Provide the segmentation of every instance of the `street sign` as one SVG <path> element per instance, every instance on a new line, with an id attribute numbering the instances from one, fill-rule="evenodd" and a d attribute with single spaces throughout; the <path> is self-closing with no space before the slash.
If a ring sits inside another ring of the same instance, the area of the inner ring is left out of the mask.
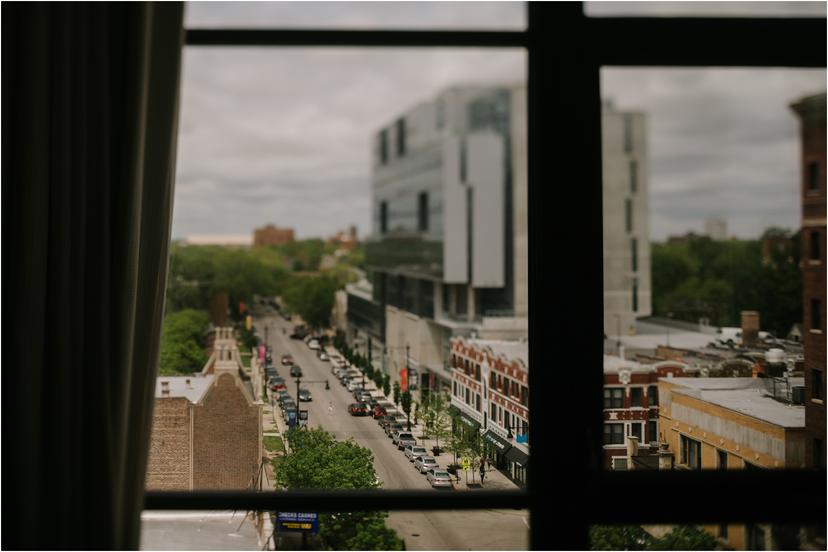
<path id="1" fill-rule="evenodd" d="M 317 533 L 319 528 L 318 517 L 318 513 L 298 512 L 278 512 L 277 515 L 276 525 L 277 531 L 284 532 L 290 532 Z"/>
<path id="2" fill-rule="evenodd" d="M 300 410 L 299 413 L 299 419 L 298 423 L 300 427 L 304 427 L 307 426 L 308 420 L 308 410 Z"/>
<path id="3" fill-rule="evenodd" d="M 461 464 L 462 469 L 465 470 L 470 470 L 471 466 L 471 463 L 469 458 L 463 458 Z"/>

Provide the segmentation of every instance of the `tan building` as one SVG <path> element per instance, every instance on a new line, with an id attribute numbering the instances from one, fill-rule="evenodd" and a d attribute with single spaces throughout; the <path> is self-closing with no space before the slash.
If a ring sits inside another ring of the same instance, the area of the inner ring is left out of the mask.
<path id="1" fill-rule="evenodd" d="M 784 399 L 799 394 L 804 383 L 804 378 L 660 378 L 659 383 L 659 435 L 674 455 L 676 469 L 773 469 L 805 467 L 805 406 Z M 703 527 L 710 533 L 724 540 L 733 548 L 761 550 L 777 548 L 776 528 L 768 525 L 750 525 L 724 524 Z"/>
<path id="2" fill-rule="evenodd" d="M 218 328 L 214 350 L 201 374 L 188 377 L 158 377 L 156 381 L 155 401 L 146 484 L 146 488 L 156 490 L 241 489 L 256 488 L 262 460 L 262 404 L 254 400 L 252 391 L 254 386 L 242 367 L 231 328 Z"/>
<path id="3" fill-rule="evenodd" d="M 254 230 L 253 243 L 254 247 L 277 245 L 282 245 L 294 242 L 294 230 L 291 228 L 282 228 L 272 225 L 268 225 Z"/>

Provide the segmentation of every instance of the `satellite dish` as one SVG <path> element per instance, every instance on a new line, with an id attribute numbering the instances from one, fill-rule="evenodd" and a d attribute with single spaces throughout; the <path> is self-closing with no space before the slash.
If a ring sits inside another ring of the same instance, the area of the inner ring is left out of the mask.
<path id="1" fill-rule="evenodd" d="M 628 369 L 624 369 L 619 371 L 619 381 L 623 384 L 627 384 L 630 382 L 631 378 L 631 371 Z"/>

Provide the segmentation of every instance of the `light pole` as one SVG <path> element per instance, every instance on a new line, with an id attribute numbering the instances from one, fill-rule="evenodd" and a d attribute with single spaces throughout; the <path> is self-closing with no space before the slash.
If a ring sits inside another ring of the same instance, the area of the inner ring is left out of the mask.
<path id="1" fill-rule="evenodd" d="M 409 405 L 407 413 L 407 430 L 410 431 L 411 430 L 410 417 L 411 404 L 410 403 L 411 391 L 410 393 L 411 385 L 410 379 L 411 375 L 409 360 L 409 350 L 410 348 L 408 344 L 406 344 L 406 357 L 405 361 L 406 373 L 406 392 L 409 396 Z"/>
<path id="2" fill-rule="evenodd" d="M 614 317 L 615 316 L 617 323 L 617 334 L 616 347 L 616 351 L 620 356 L 620 314 L 616 313 L 615 313 Z"/>

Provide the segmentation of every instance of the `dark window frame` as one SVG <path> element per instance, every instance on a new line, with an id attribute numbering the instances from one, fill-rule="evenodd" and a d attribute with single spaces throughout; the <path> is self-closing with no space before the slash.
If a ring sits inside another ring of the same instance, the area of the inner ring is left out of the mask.
<path id="1" fill-rule="evenodd" d="M 826 68 L 826 18 L 585 17 L 582 2 L 566 3 L 529 3 L 526 31 L 469 31 L 218 29 L 185 31 L 187 46 L 434 47 L 520 47 L 528 52 L 529 286 L 534 305 L 555 304 L 555 308 L 530 308 L 530 365 L 549 366 L 548 358 L 555 350 L 556 362 L 574 366 L 602 364 L 602 223 L 600 69 L 607 66 L 720 67 L 781 67 Z M 529 470 L 527 491 L 452 493 L 435 502 L 433 492 L 404 491 L 234 492 L 146 492 L 145 509 L 218 509 L 348 511 L 358 502 L 361 509 L 420 510 L 528 507 L 530 511 L 530 549 L 587 549 L 589 528 L 594 523 L 708 523 L 766 521 L 768 503 L 797 503 L 799 508 L 773 512 L 774 522 L 822 522 L 825 518 L 825 470 L 765 470 L 758 472 L 613 472 L 603 470 L 601 390 L 604 378 L 600 371 L 578 370 L 571 376 L 578 393 L 560 394 L 557 407 L 569 413 L 570 424 L 543 424 L 541 408 L 530 411 L 532 464 L 554 468 Z M 740 497 L 741 510 L 735 514 L 727 501 L 708 501 L 702 510 L 692 500 L 676 502 L 669 510 L 645 503 L 629 512 L 619 511 L 605 496 L 632 496 L 645 485 L 659 484 L 679 496 L 714 496 L 723 486 Z M 544 236 L 567 234 L 571 230 L 569 218 L 544 216 L 544 209 L 553 202 L 580 206 L 581 239 L 561 244 L 558 253 L 579 271 L 552 271 L 544 263 Z M 566 493 L 565 531 L 550 531 L 544 511 L 549 507 L 548 489 L 558 487 L 561 472 L 579 485 L 578 501 Z M 555 388 L 554 371 L 531 370 L 529 387 Z M 563 455 L 552 448 L 561 442 L 580 443 Z M 579 181 L 582 185 L 550 188 L 544 184 L 555 181 Z M 558 163 L 541 163 L 547 151 L 556 151 Z M 547 285 L 551 273 L 555 272 L 556 285 Z M 558 317 L 558 312 L 572 312 L 572 317 Z M 547 132 L 551 121 L 558 132 Z M 568 86 L 559 86 L 563 74 Z M 567 347 L 547 347 L 554 342 Z"/>

